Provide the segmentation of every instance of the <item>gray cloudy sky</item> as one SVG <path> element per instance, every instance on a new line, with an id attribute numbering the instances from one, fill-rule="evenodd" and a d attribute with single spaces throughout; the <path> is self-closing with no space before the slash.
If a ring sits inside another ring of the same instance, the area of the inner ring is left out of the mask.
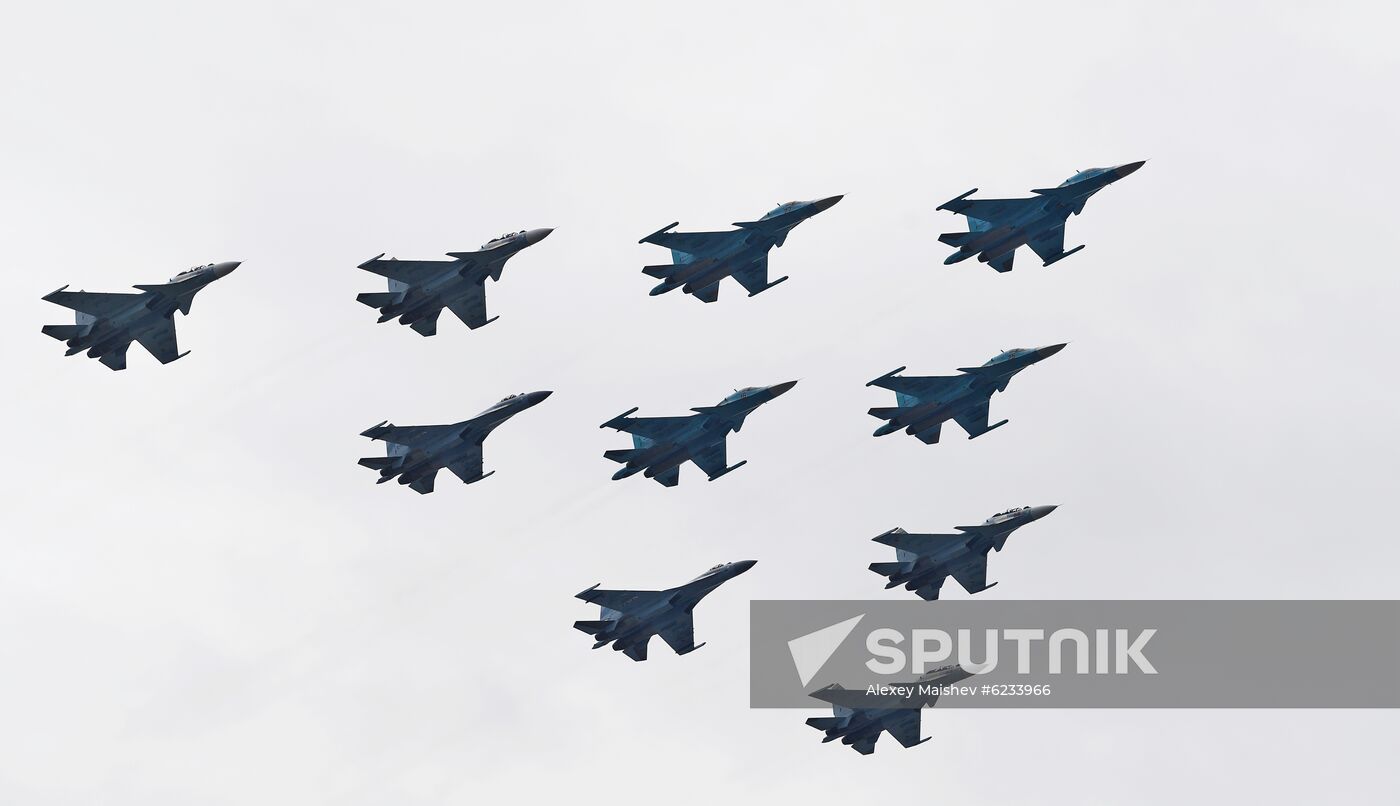
<path id="1" fill-rule="evenodd" d="M 801 724 L 808 712 L 747 709 L 747 603 L 750 598 L 889 597 L 865 566 L 888 551 L 868 538 L 894 526 L 937 531 L 1021 503 L 1062 505 L 994 559 L 991 598 L 1392 598 L 1399 555 L 1387 510 L 1397 487 L 1395 189 L 1399 184 L 1394 7 L 1379 3 L 496 4 L 131 2 L 12 5 L 0 36 L 0 215 L 8 273 L 0 310 L 8 436 L 0 573 L 0 801 L 17 804 L 465 804 L 496 800 L 851 803 L 885 795 L 980 803 L 1383 802 L 1393 798 L 1393 712 L 927 712 L 928 746 L 860 757 Z M 1146 168 L 1094 198 L 1066 241 L 1089 248 L 1048 270 L 1027 256 L 1005 277 L 973 262 L 945 268 L 936 235 L 962 223 L 934 206 L 972 186 L 997 197 L 1057 183 L 1077 169 L 1149 158 Z M 202 294 L 178 333 L 190 357 L 164 368 L 137 348 L 125 373 L 72 357 L 37 331 L 70 315 L 38 298 L 58 286 L 114 291 L 221 259 L 244 267 Z M 701 230 L 756 217 L 778 202 L 838 193 L 847 199 L 796 231 L 772 265 L 789 283 L 750 300 L 727 284 L 717 305 L 648 294 L 640 267 L 665 255 L 635 240 L 671 220 Z M 556 234 L 514 260 L 489 297 L 498 322 L 473 334 L 447 317 L 436 339 L 375 320 L 353 297 L 382 283 L 354 266 L 379 252 L 431 259 L 509 230 L 550 226 Z M 688 468 L 679 488 L 610 480 L 601 452 L 627 440 L 596 425 L 633 405 L 657 416 L 716 401 L 735 386 L 796 379 L 802 384 L 755 416 L 729 449 L 748 466 L 712 485 Z M 983 361 L 1003 348 L 1066 341 L 1072 346 L 1021 376 L 993 407 L 1010 425 L 976 442 L 870 438 L 887 395 L 862 383 L 901 364 L 928 375 Z M 510 391 L 557 390 L 487 442 L 488 482 L 466 488 L 445 476 L 432 496 L 380 485 L 354 460 L 378 449 L 356 433 L 381 419 L 421 424 L 466 418 Z M 569 628 L 594 610 L 570 597 L 585 586 L 671 586 L 722 560 L 760 561 L 698 609 L 699 653 L 632 664 Z"/>

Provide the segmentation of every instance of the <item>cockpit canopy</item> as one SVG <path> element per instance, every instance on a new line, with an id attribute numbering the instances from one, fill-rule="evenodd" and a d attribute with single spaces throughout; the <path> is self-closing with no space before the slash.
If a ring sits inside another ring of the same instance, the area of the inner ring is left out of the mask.
<path id="1" fill-rule="evenodd" d="M 212 268 L 215 265 L 211 263 L 190 268 L 179 273 L 170 278 L 168 282 L 177 282 L 206 269 Z"/>
<path id="2" fill-rule="evenodd" d="M 805 203 L 801 201 L 792 201 L 779 204 L 775 208 L 764 215 L 762 219 L 767 219 L 779 216 Z"/>
<path id="3" fill-rule="evenodd" d="M 484 251 L 498 246 L 513 240 L 518 237 L 525 234 L 524 230 L 512 233 L 507 233 L 490 240 L 481 246 L 481 250 Z"/>
<path id="4" fill-rule="evenodd" d="M 736 390 L 719 402 L 722 405 L 742 399 L 760 391 L 760 387 L 751 386 Z"/>
<path id="5" fill-rule="evenodd" d="M 1089 179 L 1102 174 L 1110 170 L 1110 168 L 1092 168 L 1079 171 L 1073 176 L 1061 183 L 1060 187 L 1064 187 L 1073 184 Z"/>
<path id="6" fill-rule="evenodd" d="M 495 406 L 499 406 L 518 398 L 523 396 L 523 393 L 517 393 L 513 394 L 510 394 L 500 400 Z"/>
<path id="7" fill-rule="evenodd" d="M 984 363 L 984 366 L 989 366 L 1019 357 L 1033 351 L 1026 348 L 1015 348 L 1006 350 Z"/>

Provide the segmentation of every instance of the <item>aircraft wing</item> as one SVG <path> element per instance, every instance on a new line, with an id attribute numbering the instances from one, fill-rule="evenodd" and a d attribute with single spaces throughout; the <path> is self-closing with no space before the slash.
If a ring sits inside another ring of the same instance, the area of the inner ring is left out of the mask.
<path id="1" fill-rule="evenodd" d="M 1065 234 L 1063 224 L 1044 231 L 1027 241 L 1028 246 L 1045 262 L 1049 262 L 1063 255 L 1064 238 Z"/>
<path id="2" fill-rule="evenodd" d="M 909 533 L 897 529 L 875 537 L 872 541 L 920 554 L 934 554 L 949 547 L 966 544 L 969 540 L 968 534 L 925 534 Z"/>
<path id="3" fill-rule="evenodd" d="M 463 458 L 447 465 L 448 469 L 458 477 L 462 482 L 470 484 L 483 478 L 483 459 L 482 444 L 471 444 L 468 454 Z"/>
<path id="4" fill-rule="evenodd" d="M 98 360 L 106 366 L 115 371 L 125 370 L 127 363 L 127 352 L 130 342 L 128 342 L 119 346 L 100 356 Z"/>
<path id="5" fill-rule="evenodd" d="M 1037 198 L 1021 198 L 1019 199 L 965 199 L 948 204 L 943 207 L 966 217 L 994 225 L 1017 216 L 1030 209 L 1044 204 L 1044 200 Z"/>
<path id="6" fill-rule="evenodd" d="M 727 459 L 726 440 L 721 441 L 691 456 L 691 461 L 709 476 L 714 477 L 724 472 L 727 468 Z"/>
<path id="7" fill-rule="evenodd" d="M 719 284 L 717 281 L 705 286 L 694 289 L 690 294 L 705 303 L 711 303 L 718 300 Z"/>
<path id="8" fill-rule="evenodd" d="M 173 318 L 163 320 L 162 326 L 158 329 L 146 331 L 136 339 L 139 343 L 163 364 L 167 364 L 176 360 L 182 356 L 178 350 L 175 324 Z"/>
<path id="9" fill-rule="evenodd" d="M 682 620 L 659 632 L 658 635 L 678 654 L 685 654 L 697 648 L 693 639 L 693 614 L 685 614 Z"/>
<path id="10" fill-rule="evenodd" d="M 897 376 L 892 373 L 867 383 L 867 385 L 885 388 L 900 394 L 919 399 L 938 399 L 966 384 L 965 376 Z"/>
<path id="11" fill-rule="evenodd" d="M 577 594 L 577 598 L 620 613 L 632 612 L 669 597 L 668 593 L 659 591 L 611 590 L 600 590 L 595 587 Z"/>
<path id="12" fill-rule="evenodd" d="M 475 329 L 483 326 L 493 321 L 487 317 L 484 282 L 471 285 L 464 295 L 453 300 L 447 306 L 458 318 L 470 328 Z"/>
<path id="13" fill-rule="evenodd" d="M 885 720 L 884 729 L 906 749 L 928 740 L 920 738 L 921 728 L 920 710 L 911 708 L 898 712 Z"/>
<path id="14" fill-rule="evenodd" d="M 987 564 L 987 555 L 978 555 L 959 567 L 952 570 L 951 574 L 968 593 L 976 593 L 990 587 L 986 584 Z"/>
<path id="15" fill-rule="evenodd" d="M 985 399 L 970 409 L 965 410 L 954 417 L 957 424 L 967 432 L 970 438 L 975 437 L 989 430 L 988 426 L 989 412 L 989 399 Z"/>
<path id="16" fill-rule="evenodd" d="M 76 311 L 98 317 L 107 317 L 130 307 L 140 294 L 77 291 L 73 292 L 60 289 L 42 297 L 45 300 Z"/>
<path id="17" fill-rule="evenodd" d="M 685 427 L 694 415 L 686 416 L 660 417 L 619 417 L 603 425 L 620 431 L 640 436 L 655 442 L 666 442 L 673 435 Z"/>
<path id="18" fill-rule="evenodd" d="M 408 447 L 422 447 L 440 442 L 449 436 L 459 434 L 462 428 L 457 425 L 399 426 L 389 424 L 372 427 L 361 434 L 370 438 Z"/>
<path id="19" fill-rule="evenodd" d="M 768 278 L 768 256 L 765 254 L 756 260 L 732 272 L 732 277 L 747 290 L 751 296 L 760 292 L 769 287 Z"/>
<path id="20" fill-rule="evenodd" d="M 420 285 L 433 278 L 442 275 L 456 261 L 433 261 L 385 259 L 381 256 L 360 264 L 359 268 L 385 277 L 412 285 Z"/>
<path id="21" fill-rule="evenodd" d="M 700 256 L 717 250 L 737 237 L 744 237 L 746 233 L 742 230 L 722 232 L 662 232 L 647 237 L 645 241 L 693 256 Z"/>

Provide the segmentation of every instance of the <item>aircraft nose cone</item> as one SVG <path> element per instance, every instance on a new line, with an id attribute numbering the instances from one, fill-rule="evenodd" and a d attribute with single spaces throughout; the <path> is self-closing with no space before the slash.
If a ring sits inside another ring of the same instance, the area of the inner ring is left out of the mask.
<path id="1" fill-rule="evenodd" d="M 843 199 L 843 195 L 837 195 L 813 201 L 812 204 L 816 212 L 821 212 L 830 208 Z"/>
<path id="2" fill-rule="evenodd" d="M 1058 508 L 1057 505 L 1045 505 L 1031 508 L 1031 513 L 1034 519 L 1038 519 L 1046 516 L 1052 513 Z"/>
<path id="3" fill-rule="evenodd" d="M 1037 360 L 1042 360 L 1051 356 L 1063 350 L 1067 346 L 1067 342 L 1038 348 L 1036 352 L 1036 356 Z"/>
<path id="4" fill-rule="evenodd" d="M 744 560 L 733 563 L 733 566 L 737 569 L 735 573 L 743 573 L 750 569 L 756 565 L 756 560 Z"/>
<path id="5" fill-rule="evenodd" d="M 553 394 L 552 390 L 545 390 L 530 393 L 529 398 L 531 405 L 537 404 L 545 400 Z"/>
<path id="6" fill-rule="evenodd" d="M 215 268 L 218 276 L 221 277 L 225 276 L 232 272 L 241 265 L 241 261 L 231 261 L 218 264 Z"/>
<path id="7" fill-rule="evenodd" d="M 544 239 L 553 232 L 553 228 L 540 228 L 531 230 L 526 233 L 526 241 L 528 245 L 532 245 Z"/>
<path id="8" fill-rule="evenodd" d="M 779 396 L 785 393 L 794 387 L 799 382 L 795 380 L 774 385 L 769 387 L 769 390 L 773 397 Z"/>
<path id="9" fill-rule="evenodd" d="M 1143 160 L 1118 166 L 1114 169 L 1117 178 L 1123 178 L 1133 173 L 1139 169 L 1145 164 L 1146 160 Z"/>

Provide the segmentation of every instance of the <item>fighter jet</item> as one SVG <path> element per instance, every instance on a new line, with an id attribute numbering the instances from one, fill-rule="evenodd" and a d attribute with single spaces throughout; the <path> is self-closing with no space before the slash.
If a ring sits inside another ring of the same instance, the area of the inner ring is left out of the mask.
<path id="1" fill-rule="evenodd" d="M 825 733 L 823 743 L 838 739 L 863 755 L 871 754 L 881 733 L 887 732 L 906 749 L 924 743 L 928 738 L 921 739 L 921 708 L 935 706 L 939 693 L 935 687 L 948 686 L 973 675 L 956 664 L 931 671 L 912 683 L 891 684 L 891 688 L 908 687 L 909 695 L 882 695 L 869 693 L 865 690 L 851 690 L 834 683 L 809 695 L 815 698 L 832 703 L 834 716 L 808 718 L 805 723 Z"/>
<path id="2" fill-rule="evenodd" d="M 362 432 L 362 436 L 386 442 L 386 457 L 362 457 L 358 463 L 381 473 L 377 483 L 383 483 L 395 478 L 420 494 L 432 493 L 437 470 L 446 467 L 468 485 L 492 475 L 495 471 L 483 474 L 483 441 L 494 429 L 515 415 L 543 401 L 551 395 L 552 391 L 537 391 L 507 396 L 477 416 L 454 424 L 420 426 L 396 426 L 385 421 Z"/>
<path id="3" fill-rule="evenodd" d="M 652 243 L 671 249 L 673 264 L 645 266 L 642 273 L 663 280 L 649 292 L 654 296 L 679 288 L 706 303 L 717 301 L 720 280 L 731 276 L 747 290 L 750 297 L 769 289 L 786 280 L 787 276 L 768 282 L 768 252 L 774 247 L 781 247 L 790 231 L 803 221 L 835 205 L 843 197 L 838 195 L 811 201 L 795 201 L 781 204 L 756 221 L 734 222 L 741 229 L 723 232 L 669 232 L 680 223 L 675 222 L 642 239 L 638 243 Z"/>
<path id="4" fill-rule="evenodd" d="M 1055 188 L 1034 189 L 1035 197 L 1011 199 L 967 199 L 978 190 L 973 189 L 939 206 L 937 210 L 948 210 L 967 217 L 970 231 L 963 233 L 945 233 L 938 240 L 959 249 L 945 260 L 945 264 L 953 264 L 977 255 L 980 262 L 988 263 L 998 272 L 1012 271 L 1015 249 L 1027 244 L 1042 260 L 1046 267 L 1084 248 L 1080 246 L 1064 251 L 1064 228 L 1069 215 L 1081 213 L 1090 196 L 1112 183 L 1138 170 L 1145 160 L 1107 168 L 1096 168 L 1080 171 Z"/>
<path id="5" fill-rule="evenodd" d="M 648 641 L 657 634 L 679 655 L 687 654 L 704 645 L 694 643 L 693 610 L 702 599 L 726 581 L 750 569 L 757 563 L 753 559 L 716 565 L 698 577 L 680 586 L 661 591 L 599 590 L 596 584 L 575 597 L 601 606 L 600 621 L 576 621 L 574 627 L 596 638 L 594 650 L 612 642 L 614 650 L 621 651 L 635 661 L 646 661 Z"/>
<path id="6" fill-rule="evenodd" d="M 630 417 L 638 409 L 634 408 L 602 424 L 599 428 L 611 428 L 633 434 L 634 448 L 607 450 L 603 457 L 626 465 L 612 476 L 613 481 L 641 472 L 668 488 L 678 485 L 680 465 L 689 460 L 705 472 L 711 482 L 747 463 L 745 459 L 731 466 L 727 464 L 726 435 L 740 430 L 747 416 L 760 406 L 791 389 L 797 380 L 766 387 L 749 387 L 737 390 L 714 406 L 694 407 L 692 415 L 675 417 Z"/>
<path id="7" fill-rule="evenodd" d="M 48 294 L 42 299 L 75 310 L 75 325 L 45 325 L 42 333 L 66 342 L 70 356 L 83 351 L 113 370 L 125 370 L 127 350 L 134 339 L 163 364 L 168 364 L 188 354 L 179 352 L 173 315 L 177 311 L 188 316 L 196 293 L 214 281 L 228 275 L 241 264 L 235 261 L 195 267 L 177 274 L 165 284 L 135 285 L 140 293 L 69 292 L 66 286 Z"/>
<path id="8" fill-rule="evenodd" d="M 898 376 L 906 367 L 901 367 L 865 384 L 895 391 L 897 406 L 871 408 L 868 414 L 887 421 L 873 433 L 878 437 L 902 429 L 927 444 L 938 443 L 943 422 L 952 419 L 968 433 L 970 440 L 1008 423 L 1006 419 L 988 426 L 990 395 L 1007 388 L 1013 376 L 1025 368 L 1063 350 L 1065 343 L 1036 348 L 1018 348 L 1005 351 L 978 367 L 959 368 L 960 376 Z"/>
<path id="9" fill-rule="evenodd" d="M 1056 505 L 1016 508 L 1001 512 L 985 520 L 981 525 L 953 527 L 961 534 L 911 534 L 898 527 L 876 537 L 872 541 L 895 547 L 897 561 L 871 563 L 870 570 L 889 579 L 886 590 L 901 585 L 926 600 L 936 600 L 946 578 L 951 575 L 969 593 L 974 594 L 997 585 L 986 581 L 988 555 L 991 550 L 1001 551 L 1012 531 L 1054 512 Z"/>
<path id="10" fill-rule="evenodd" d="M 543 240 L 553 231 L 545 228 L 504 235 L 487 242 L 477 252 L 449 252 L 450 261 L 432 261 L 384 259 L 382 254 L 361 264 L 358 268 L 387 277 L 388 293 L 359 293 L 357 300 L 380 311 L 379 323 L 395 318 L 425 337 L 435 335 L 439 313 L 446 307 L 471 329 L 482 327 L 499 317 L 487 318 L 484 285 L 487 278 L 498 281 L 508 260 L 522 250 Z"/>

